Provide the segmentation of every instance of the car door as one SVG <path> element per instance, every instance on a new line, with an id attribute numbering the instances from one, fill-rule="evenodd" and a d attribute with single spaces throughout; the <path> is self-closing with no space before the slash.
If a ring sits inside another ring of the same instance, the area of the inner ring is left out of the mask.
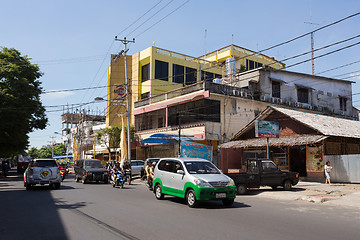
<path id="1" fill-rule="evenodd" d="M 278 168 L 274 163 L 270 161 L 265 161 L 267 162 L 262 162 L 262 171 L 261 180 L 262 185 L 271 186 L 276 186 L 281 185 L 281 178 L 280 173 Z"/>
<path id="2" fill-rule="evenodd" d="M 172 160 L 172 171 L 169 172 L 169 187 L 170 187 L 173 194 L 176 195 L 183 195 L 184 185 L 185 185 L 184 174 L 180 173 L 177 173 L 178 170 L 182 170 L 184 173 L 184 168 L 181 162 L 176 160 Z"/>
<path id="3" fill-rule="evenodd" d="M 170 175 L 170 171 L 172 171 L 173 166 L 173 162 L 170 160 L 169 160 L 163 159 L 165 160 L 161 160 L 158 166 L 158 171 L 159 169 L 157 176 L 153 176 L 160 179 L 162 183 L 163 191 L 167 192 L 170 191 L 171 193 L 170 184 L 170 180 L 171 176 Z"/>

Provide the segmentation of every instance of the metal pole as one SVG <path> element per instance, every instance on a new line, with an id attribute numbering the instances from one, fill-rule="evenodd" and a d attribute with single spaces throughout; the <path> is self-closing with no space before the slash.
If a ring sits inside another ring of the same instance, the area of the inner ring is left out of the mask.
<path id="1" fill-rule="evenodd" d="M 180 113 L 178 119 L 179 127 L 178 125 L 179 130 L 178 137 L 179 137 L 179 141 L 178 146 L 179 150 L 178 151 L 179 157 L 181 157 L 181 126 Z"/>
<path id="2" fill-rule="evenodd" d="M 128 160 L 131 167 L 131 147 L 130 142 L 131 144 L 130 137 L 130 118 L 129 99 L 129 85 L 127 69 L 127 59 L 126 54 L 128 50 L 127 48 L 127 44 L 130 42 L 134 43 L 135 41 L 135 39 L 131 40 L 133 41 L 126 40 L 126 38 L 125 36 L 123 40 L 118 39 L 124 44 L 124 50 L 123 54 L 125 62 L 125 69 L 126 87 L 126 103 L 127 107 L 126 111 L 127 121 L 127 134 L 128 142 L 127 140 L 128 146 Z M 116 36 L 114 40 L 118 40 Z"/>
<path id="3" fill-rule="evenodd" d="M 269 139 L 267 136 L 267 159 L 269 159 Z"/>

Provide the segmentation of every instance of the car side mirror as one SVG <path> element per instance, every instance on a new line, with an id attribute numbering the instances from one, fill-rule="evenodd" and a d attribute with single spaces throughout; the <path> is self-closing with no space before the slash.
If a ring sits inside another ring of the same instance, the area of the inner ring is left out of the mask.
<path id="1" fill-rule="evenodd" d="M 177 170 L 177 174 L 181 174 L 184 175 L 186 173 L 182 170 Z"/>

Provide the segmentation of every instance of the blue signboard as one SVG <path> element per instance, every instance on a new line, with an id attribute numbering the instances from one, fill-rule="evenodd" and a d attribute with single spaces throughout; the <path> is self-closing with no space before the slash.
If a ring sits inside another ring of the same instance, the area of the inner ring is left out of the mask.
<path id="1" fill-rule="evenodd" d="M 197 143 L 184 141 L 181 141 L 181 157 L 199 158 L 207 160 L 212 161 L 212 157 L 213 147 L 211 146 Z"/>
<path id="2" fill-rule="evenodd" d="M 279 124 L 278 122 L 274 122 L 258 120 L 256 121 L 255 122 L 255 136 L 258 137 L 277 138 L 279 138 Z"/>

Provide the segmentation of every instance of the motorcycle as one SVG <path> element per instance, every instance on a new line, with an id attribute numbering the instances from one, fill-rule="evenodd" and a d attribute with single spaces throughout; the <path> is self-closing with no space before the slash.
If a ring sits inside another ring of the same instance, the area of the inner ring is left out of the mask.
<path id="1" fill-rule="evenodd" d="M 59 169 L 61 175 L 62 181 L 64 180 L 66 175 L 67 175 L 67 168 L 65 167 L 60 166 Z"/>
<path id="2" fill-rule="evenodd" d="M 120 188 L 124 188 L 124 183 L 125 183 L 127 179 L 126 174 L 125 174 L 122 172 L 118 170 L 112 174 L 112 185 L 115 189 L 116 186 L 120 186 Z"/>

